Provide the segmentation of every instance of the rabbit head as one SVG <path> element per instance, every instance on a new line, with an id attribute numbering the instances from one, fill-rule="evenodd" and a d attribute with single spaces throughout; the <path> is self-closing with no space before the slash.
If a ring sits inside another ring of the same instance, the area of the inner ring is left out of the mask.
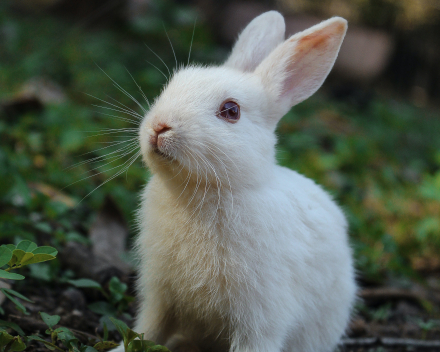
<path id="1" fill-rule="evenodd" d="M 179 69 L 174 75 L 143 120 L 140 130 L 140 141 L 143 158 L 152 171 L 170 177 L 177 174 L 194 179 L 212 179 L 214 186 L 219 181 L 232 187 L 250 186 L 263 182 L 269 177 L 275 163 L 275 151 L 276 137 L 274 132 L 277 122 L 291 107 L 312 95 L 322 84 L 332 67 L 346 31 L 347 25 L 344 19 L 335 17 L 294 35 L 284 41 L 285 30 L 284 19 L 278 12 L 270 11 L 254 19 L 239 36 L 230 56 L 223 65 L 216 67 L 191 66 Z"/>

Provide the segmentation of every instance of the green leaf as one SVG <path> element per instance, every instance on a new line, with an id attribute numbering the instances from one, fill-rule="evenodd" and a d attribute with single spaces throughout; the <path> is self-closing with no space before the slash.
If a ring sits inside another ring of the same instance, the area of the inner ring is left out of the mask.
<path id="1" fill-rule="evenodd" d="M 28 336 L 29 341 L 30 340 L 34 340 L 42 342 L 47 342 L 47 341 L 40 337 L 36 335 L 32 335 Z"/>
<path id="2" fill-rule="evenodd" d="M 128 327 L 123 321 L 110 317 L 110 319 L 117 329 L 122 336 L 123 338 L 124 344 L 127 348 L 131 342 L 137 338 L 140 338 L 140 335 L 129 328 Z"/>
<path id="3" fill-rule="evenodd" d="M 53 276 L 51 270 L 51 266 L 46 263 L 39 263 L 32 265 L 29 267 L 30 271 L 29 275 L 34 278 L 46 281 L 51 281 Z"/>
<path id="4" fill-rule="evenodd" d="M 0 320 L 0 326 L 7 327 L 12 329 L 22 336 L 25 336 L 25 334 L 21 328 L 15 323 L 2 320 Z"/>
<path id="5" fill-rule="evenodd" d="M 148 350 L 148 348 L 156 346 L 157 345 L 153 342 L 148 340 L 134 340 L 129 344 L 128 351 L 131 352 L 144 352 Z"/>
<path id="6" fill-rule="evenodd" d="M 68 282 L 76 287 L 83 288 L 96 288 L 100 289 L 101 287 L 101 285 L 97 282 L 93 280 L 89 279 L 80 279 L 76 280 L 68 280 Z"/>
<path id="7" fill-rule="evenodd" d="M 15 249 L 13 252 L 13 256 L 11 260 L 9 261 L 8 265 L 12 266 L 13 265 L 19 264 L 26 253 L 24 250 L 19 249 Z"/>
<path id="8" fill-rule="evenodd" d="M 39 312 L 43 320 L 50 329 L 57 324 L 60 320 L 60 316 L 56 315 L 52 315 L 52 316 L 48 314 L 43 312 Z"/>
<path id="9" fill-rule="evenodd" d="M 112 297 L 115 302 L 119 302 L 124 296 L 125 291 L 127 290 L 127 286 L 126 284 L 121 282 L 117 277 L 112 277 L 109 283 L 109 289 L 112 294 Z"/>
<path id="10" fill-rule="evenodd" d="M 21 299 L 31 303 L 35 303 L 33 301 L 16 291 L 11 289 L 3 288 L 1 290 L 2 292 L 6 292 L 5 291 Z"/>
<path id="11" fill-rule="evenodd" d="M 26 347 L 26 345 L 22 340 L 20 336 L 15 336 L 13 340 L 14 340 L 10 346 L 9 344 L 9 351 L 23 351 Z"/>
<path id="12" fill-rule="evenodd" d="M 72 231 L 65 234 L 65 239 L 67 242 L 71 241 L 80 243 L 85 245 L 89 245 L 91 244 L 91 240 L 87 237 L 77 232 Z"/>
<path id="13" fill-rule="evenodd" d="M 128 327 L 124 322 L 115 318 L 110 317 L 110 319 L 117 329 L 120 334 L 122 335 L 124 342 L 125 345 L 128 337 L 129 336 L 127 336 L 129 328 Z"/>
<path id="14" fill-rule="evenodd" d="M 52 256 L 56 256 L 58 253 L 57 249 L 53 247 L 47 246 L 42 246 L 33 250 L 32 252 L 34 255 L 37 254 L 47 254 Z"/>
<path id="15" fill-rule="evenodd" d="M 26 252 L 31 252 L 39 246 L 33 242 L 28 240 L 24 240 L 20 242 L 19 242 L 16 247 L 18 249 L 20 249 Z"/>
<path id="16" fill-rule="evenodd" d="M 2 247 L 6 247 L 10 250 L 12 251 L 16 249 L 16 246 L 12 244 L 5 244 L 7 245 L 2 245 Z"/>
<path id="17" fill-rule="evenodd" d="M 111 341 L 102 341 L 97 343 L 93 346 L 96 350 L 100 351 L 104 351 L 113 348 L 118 347 L 119 345 L 118 343 Z"/>
<path id="18" fill-rule="evenodd" d="M 26 262 L 30 260 L 34 257 L 34 254 L 30 252 L 26 252 L 24 256 L 22 257 L 20 263 L 18 264 L 25 265 L 27 264 L 23 264 Z"/>
<path id="19" fill-rule="evenodd" d="M 105 324 L 107 327 L 108 331 L 115 331 L 117 330 L 113 323 L 111 322 L 110 317 L 109 315 L 104 315 L 100 317 L 99 321 L 101 326 L 103 326 Z"/>
<path id="20" fill-rule="evenodd" d="M 78 340 L 75 336 L 68 328 L 64 327 L 60 327 L 53 331 L 56 333 L 57 333 L 58 339 L 60 340 L 69 348 L 72 344 L 73 343 L 77 342 Z"/>
<path id="21" fill-rule="evenodd" d="M 89 346 L 84 346 L 79 350 L 82 352 L 98 352 L 98 350 L 93 347 Z M 117 344 L 116 348 L 118 346 Z"/>
<path id="22" fill-rule="evenodd" d="M 9 344 L 13 339 L 14 337 L 9 334 L 6 332 L 2 331 L 1 333 L 0 331 L 0 347 L 1 351 L 3 351 L 5 346 Z"/>
<path id="23" fill-rule="evenodd" d="M 0 267 L 1 267 L 7 264 L 12 258 L 13 254 L 11 250 L 7 247 L 5 246 L 0 246 Z"/>
<path id="24" fill-rule="evenodd" d="M 104 341 L 107 341 L 108 339 L 108 330 L 107 325 L 104 321 L 103 326 L 104 335 L 103 337 Z"/>
<path id="25" fill-rule="evenodd" d="M 19 274 L 9 272 L 0 269 L 0 278 L 15 280 L 23 280 L 25 277 Z"/>
<path id="26" fill-rule="evenodd" d="M 88 305 L 88 308 L 95 313 L 98 314 L 102 315 L 115 316 L 117 312 L 116 308 L 112 305 L 110 303 L 102 301 L 98 301 Z"/>
<path id="27" fill-rule="evenodd" d="M 141 337 L 140 336 L 140 335 L 132 330 L 133 329 L 128 328 L 127 331 L 127 343 L 130 343 L 137 338 Z"/>
<path id="28" fill-rule="evenodd" d="M 40 337 L 35 335 L 33 335 L 26 337 L 30 340 L 35 340 L 41 342 L 46 345 L 46 347 L 50 350 L 55 350 L 55 345 L 45 340 Z"/>
<path id="29" fill-rule="evenodd" d="M 47 254 L 36 254 L 26 261 L 22 261 L 21 265 L 26 265 L 43 262 L 55 259 L 57 257 Z"/>
<path id="30" fill-rule="evenodd" d="M 26 309 L 17 299 L 6 292 L 7 291 L 2 290 L 2 291 L 6 297 L 10 299 L 16 306 L 19 310 L 26 314 L 27 313 Z"/>

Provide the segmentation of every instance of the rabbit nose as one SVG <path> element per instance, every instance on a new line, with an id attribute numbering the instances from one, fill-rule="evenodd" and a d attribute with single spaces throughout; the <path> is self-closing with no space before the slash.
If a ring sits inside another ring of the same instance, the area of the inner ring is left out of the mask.
<path id="1" fill-rule="evenodd" d="M 172 129 L 165 123 L 159 123 L 153 127 L 154 135 L 150 136 L 150 143 L 152 146 L 157 148 L 159 146 L 160 148 L 161 143 L 161 139 L 159 139 L 160 135 Z"/>
<path id="2" fill-rule="evenodd" d="M 161 135 L 160 134 L 165 132 L 171 129 L 166 123 L 160 123 L 154 127 L 153 128 L 153 129 L 157 136 Z"/>

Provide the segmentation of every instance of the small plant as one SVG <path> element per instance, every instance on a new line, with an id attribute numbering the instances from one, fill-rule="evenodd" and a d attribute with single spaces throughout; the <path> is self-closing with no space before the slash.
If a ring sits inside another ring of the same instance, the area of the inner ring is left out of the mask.
<path id="1" fill-rule="evenodd" d="M 392 305 L 393 304 L 389 303 L 382 305 L 376 309 L 373 309 L 367 306 L 363 303 L 360 303 L 356 305 L 356 309 L 369 320 L 377 322 L 383 322 L 388 320 L 391 315 L 392 311 Z"/>
<path id="2" fill-rule="evenodd" d="M 45 340 L 39 336 L 33 335 L 28 337 L 29 340 L 34 340 L 38 341 L 42 343 L 51 350 L 61 351 L 65 352 L 65 349 L 69 352 L 97 352 L 98 350 L 91 346 L 85 345 L 81 343 L 78 339 L 69 329 L 65 327 L 61 327 L 54 329 L 52 328 L 60 321 L 60 316 L 56 315 L 50 315 L 43 312 L 40 312 L 41 317 L 48 327 L 45 333 L 51 336 L 51 342 Z M 115 343 L 109 343 L 107 348 L 111 348 L 119 346 Z M 60 342 L 64 347 L 64 349 L 58 346 L 56 342 Z"/>
<path id="3" fill-rule="evenodd" d="M 18 351 L 22 351 L 26 348 L 26 344 L 23 340 L 25 334 L 22 330 L 17 324 L 0 320 L 0 351 L 9 352 Z M 9 328 L 16 331 L 20 335 L 14 336 L 10 335 L 4 328 Z"/>
<path id="4" fill-rule="evenodd" d="M 48 327 L 45 334 L 50 335 L 50 341 L 46 341 L 43 337 L 36 335 L 26 336 L 22 329 L 15 323 L 0 320 L 0 351 L 8 352 L 21 351 L 25 350 L 27 342 L 33 340 L 41 342 L 50 350 L 74 352 L 92 352 L 105 351 L 117 347 L 117 343 L 108 340 L 108 328 L 104 322 L 104 337 L 96 340 L 92 346 L 81 343 L 72 331 L 65 327 L 53 328 L 60 322 L 60 316 L 40 312 L 40 316 Z M 110 321 L 122 336 L 125 352 L 170 352 L 165 346 L 156 345 L 153 341 L 144 340 L 143 334 L 139 334 L 128 328 L 127 324 L 113 317 L 124 311 L 134 298 L 126 294 L 127 285 L 121 282 L 117 277 L 113 277 L 109 282 L 107 291 L 98 282 L 88 279 L 69 280 L 69 283 L 80 288 L 94 288 L 99 290 L 107 300 L 96 302 L 90 306 L 91 309 Z M 55 248 L 47 246 L 38 247 L 34 242 L 24 240 L 15 245 L 10 244 L 0 246 L 0 279 L 23 280 L 24 276 L 10 271 L 29 265 L 55 259 L 58 252 Z M 2 288 L 0 291 L 13 302 L 18 310 L 27 315 L 26 309 L 16 298 L 31 302 L 31 300 L 12 289 Z M 11 329 L 17 332 L 17 336 L 10 335 L 6 329 Z M 0 312 L 4 314 L 4 310 L 0 308 Z"/>
<path id="5" fill-rule="evenodd" d="M 371 319 L 374 321 L 383 322 L 388 320 L 392 312 L 392 305 L 389 303 L 386 304 L 381 306 L 377 309 L 371 312 Z"/>
<path id="6" fill-rule="evenodd" d="M 0 268 L 5 268 L 0 270 L 0 279 L 17 280 L 24 280 L 24 276 L 16 273 L 12 273 L 11 270 L 15 270 L 27 265 L 44 262 L 55 258 L 58 252 L 55 248 L 46 246 L 38 247 L 34 242 L 28 241 L 22 241 L 16 245 L 10 244 L 0 246 Z M 25 342 L 28 340 L 23 331 L 17 324 L 0 320 L 0 350 L 5 352 L 14 351 L 23 351 L 26 347 Z M 26 308 L 16 299 L 18 298 L 32 303 L 32 301 L 18 292 L 8 288 L 1 288 L 0 291 L 15 304 L 15 308 L 27 315 Z M 4 328 L 9 328 L 16 331 L 19 335 L 15 336 L 10 335 Z M 0 313 L 4 315 L 4 310 L 0 306 Z"/>
<path id="7" fill-rule="evenodd" d="M 10 244 L 0 246 L 0 279 L 18 280 L 22 280 L 26 277 L 10 271 L 15 270 L 30 264 L 38 263 L 50 260 L 55 259 L 58 252 L 55 248 L 47 246 L 38 247 L 34 242 L 26 240 L 20 242 L 16 245 Z M 0 350 L 5 352 L 14 351 L 23 351 L 26 347 L 25 342 L 28 340 L 20 327 L 14 323 L 0 320 Z M 0 291 L 9 299 L 14 303 L 17 309 L 27 315 L 26 308 L 16 298 L 31 302 L 31 300 L 14 290 L 7 288 L 1 288 Z M 14 330 L 20 335 L 12 336 L 4 328 L 9 328 Z M 4 315 L 4 310 L 0 307 L 0 313 Z"/>
<path id="8" fill-rule="evenodd" d="M 124 348 L 126 352 L 170 352 L 165 346 L 157 345 L 153 342 L 148 340 L 144 340 L 143 334 L 139 334 L 130 329 L 125 323 L 119 320 L 113 318 L 109 318 L 116 327 L 118 331 L 122 336 L 123 340 Z"/>
<path id="9" fill-rule="evenodd" d="M 131 296 L 126 294 L 127 289 L 127 285 L 119 280 L 117 277 L 112 277 L 108 284 L 108 290 L 103 288 L 99 283 L 93 280 L 87 279 L 69 280 L 68 282 L 78 288 L 92 288 L 100 291 L 107 301 L 99 301 L 92 303 L 87 307 L 96 314 L 102 315 L 101 322 L 104 326 L 105 321 L 106 322 L 111 325 L 110 317 L 115 317 L 121 315 L 127 308 L 129 303 L 135 299 Z"/>
<path id="10" fill-rule="evenodd" d="M 60 322 L 60 316 L 56 315 L 50 315 L 40 311 L 41 318 L 48 327 L 45 334 L 50 335 L 50 342 L 38 335 L 25 336 L 24 332 L 16 324 L 8 322 L 0 321 L 0 326 L 10 328 L 16 331 L 20 335 L 14 336 L 7 333 L 7 331 L 0 327 L 0 350 L 5 352 L 22 351 L 26 348 L 26 342 L 33 340 L 43 343 L 49 350 L 67 352 L 92 352 L 105 351 L 120 346 L 113 341 L 108 341 L 108 331 L 106 326 L 104 326 L 104 337 L 97 342 L 93 342 L 93 346 L 81 343 L 72 331 L 65 327 L 53 328 Z M 153 341 L 144 340 L 143 334 L 139 334 L 130 329 L 124 322 L 114 318 L 110 318 L 123 339 L 124 348 L 126 352 L 170 352 L 167 348 L 160 345 L 156 345 Z"/>
<path id="11" fill-rule="evenodd" d="M 416 319 L 415 322 L 420 328 L 422 331 L 422 338 L 424 341 L 427 337 L 428 332 L 434 329 L 435 328 L 440 326 L 440 320 L 430 319 L 426 321 L 425 321 L 421 319 Z"/>
<path id="12" fill-rule="evenodd" d="M 38 247 L 36 243 L 26 240 L 20 242 L 16 245 L 10 244 L 0 246 L 0 273 L 0 279 L 18 280 L 22 280 L 26 277 L 10 271 L 21 268 L 28 265 L 47 261 L 55 259 L 58 252 L 55 248 L 48 246 L 42 246 Z M 0 291 L 9 299 L 14 303 L 17 309 L 25 314 L 27 314 L 26 308 L 16 299 L 16 297 L 29 302 L 33 302 L 31 300 L 14 290 L 6 288 L 1 288 Z M 0 307 L 0 313 L 4 315 L 4 310 Z M 1 269 L 1 268 L 6 267 L 5 269 Z"/>

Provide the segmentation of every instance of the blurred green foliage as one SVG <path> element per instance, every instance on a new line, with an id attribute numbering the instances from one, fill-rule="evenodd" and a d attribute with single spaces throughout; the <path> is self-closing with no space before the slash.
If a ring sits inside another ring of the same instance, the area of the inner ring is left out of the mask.
<path id="1" fill-rule="evenodd" d="M 117 177 L 111 180 L 137 150 L 128 148 L 122 151 L 123 157 L 115 158 L 117 148 L 128 144 L 110 145 L 136 136 L 135 130 L 124 130 L 138 125 L 114 117 L 134 119 L 132 115 L 93 106 L 99 105 L 121 110 L 127 107 L 142 114 L 140 107 L 114 86 L 111 78 L 147 107 L 131 75 L 152 101 L 166 81 L 160 70 L 167 75 L 167 69 L 145 43 L 173 70 L 175 61 L 166 33 L 172 42 L 179 65 L 187 63 L 196 14 L 191 8 L 170 5 L 169 1 L 155 1 L 149 13 L 128 23 L 105 27 L 81 28 L 70 19 L 27 15 L 11 11 L 7 2 L 0 3 L 0 97 L 4 103 L 19 99 L 24 83 L 35 77 L 43 77 L 61 86 L 66 99 L 58 103 L 46 103 L 41 111 L 30 111 L 11 117 L 3 112 L 0 121 L 0 241 L 17 243 L 22 239 L 60 245 L 72 239 L 87 244 L 86 233 L 96 212 L 106 196 L 111 196 L 120 207 L 128 223 L 132 224 L 140 190 L 148 178 L 148 173 L 139 160 Z M 297 170 L 321 184 L 335 196 L 347 214 L 358 267 L 365 278 L 382 279 L 388 275 L 400 276 L 414 275 L 414 270 L 438 264 L 440 244 L 440 141 L 438 137 L 440 122 L 434 113 L 421 110 L 402 102 L 378 97 L 363 111 L 346 103 L 337 103 L 318 95 L 294 108 L 281 122 L 278 129 L 279 138 L 278 157 L 281 164 Z M 210 32 L 203 23 L 196 23 L 190 61 L 203 62 L 218 62 L 225 57 L 225 51 L 215 45 Z M 50 278 L 52 269 L 47 266 L 38 276 Z"/>
<path id="2" fill-rule="evenodd" d="M 316 180 L 327 188 L 343 207 L 350 223 L 350 230 L 354 245 L 358 267 L 366 277 L 379 278 L 389 272 L 397 276 L 415 274 L 412 269 L 427 269 L 437 264 L 440 245 L 440 229 L 438 217 L 440 210 L 440 140 L 436 138 L 440 125 L 437 114 L 421 110 L 402 102 L 376 98 L 368 109 L 360 111 L 345 105 L 315 98 L 305 102 L 294 108 L 279 125 L 280 136 L 279 159 L 282 164 L 293 168 Z"/>

